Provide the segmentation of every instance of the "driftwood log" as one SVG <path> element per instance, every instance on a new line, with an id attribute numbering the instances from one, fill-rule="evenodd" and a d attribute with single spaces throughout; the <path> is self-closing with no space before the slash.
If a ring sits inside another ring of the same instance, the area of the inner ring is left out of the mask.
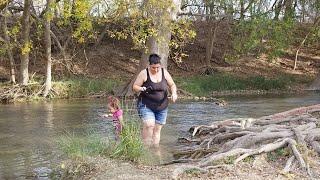
<path id="1" fill-rule="evenodd" d="M 265 116 L 257 119 L 249 118 L 228 119 L 223 121 L 216 122 L 210 125 L 202 125 L 190 128 L 191 137 L 187 138 L 180 138 L 178 142 L 182 143 L 184 148 L 177 150 L 174 154 L 175 159 L 174 163 L 181 162 L 187 163 L 174 170 L 173 175 L 174 179 L 186 171 L 194 169 L 203 172 L 207 172 L 220 165 L 212 166 L 219 163 L 222 160 L 232 157 L 234 158 L 233 164 L 236 164 L 250 156 L 254 156 L 259 154 L 271 152 L 281 148 L 286 148 L 290 149 L 290 155 L 282 172 L 289 172 L 293 163 L 297 163 L 301 169 L 312 179 L 313 173 L 306 158 L 306 154 L 311 151 L 316 153 L 320 153 L 320 104 L 298 108 L 268 116 Z"/>

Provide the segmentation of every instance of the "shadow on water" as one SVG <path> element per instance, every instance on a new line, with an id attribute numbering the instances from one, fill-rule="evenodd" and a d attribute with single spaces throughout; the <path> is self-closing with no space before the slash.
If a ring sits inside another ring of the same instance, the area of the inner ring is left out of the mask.
<path id="1" fill-rule="evenodd" d="M 62 154 L 55 145 L 54 140 L 65 132 L 73 132 L 76 134 L 87 134 L 94 131 L 106 137 L 113 137 L 113 130 L 112 121 L 103 120 L 99 113 L 105 112 L 106 100 L 102 99 L 96 100 L 64 100 L 59 101 L 18 104 L 0 105 L 0 179 L 23 179 L 31 174 L 34 169 L 40 167 L 48 167 L 53 166 L 63 158 Z M 258 117 L 272 114 L 284 111 L 301 106 L 316 104 L 320 102 L 320 97 L 318 92 L 310 92 L 305 94 L 276 96 L 272 95 L 264 96 L 246 96 L 224 97 L 228 104 L 224 107 L 218 106 L 213 102 L 203 101 L 180 101 L 170 106 L 167 122 L 162 132 L 160 151 L 156 153 L 160 163 L 170 160 L 172 150 L 174 150 L 177 138 L 182 136 L 186 136 L 190 127 L 194 125 L 207 124 L 224 119 L 242 117 Z"/>

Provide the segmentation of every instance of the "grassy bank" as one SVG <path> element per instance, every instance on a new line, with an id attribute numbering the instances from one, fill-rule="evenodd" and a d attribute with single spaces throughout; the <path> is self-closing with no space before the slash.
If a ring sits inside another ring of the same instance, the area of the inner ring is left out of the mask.
<path id="1" fill-rule="evenodd" d="M 105 93 L 110 94 L 113 90 L 113 88 L 121 84 L 121 81 L 116 79 L 100 79 L 80 78 L 73 78 L 71 79 L 54 82 L 53 83 L 53 87 L 56 92 L 57 92 L 57 97 L 60 98 L 75 98 L 89 96 L 87 95 L 98 93 Z"/>
<path id="2" fill-rule="evenodd" d="M 124 124 L 123 129 L 120 136 L 120 140 L 115 141 L 112 133 L 110 136 L 93 131 L 87 134 L 77 134 L 67 132 L 60 136 L 56 141 L 61 151 L 67 156 L 69 160 L 63 161 L 57 171 L 58 176 L 67 179 L 69 178 L 74 179 L 80 178 L 93 173 L 99 169 L 98 167 L 103 166 L 105 169 L 105 165 L 110 166 L 108 163 L 104 165 L 100 162 L 98 162 L 94 159 L 99 159 L 105 162 L 113 161 L 118 163 L 123 162 L 132 162 L 135 164 L 149 164 L 154 162 L 154 158 L 149 150 L 144 147 L 141 137 L 141 127 L 140 120 L 130 111 L 125 110 L 128 107 L 123 107 L 124 111 L 124 118 L 123 116 Z"/>
<path id="3" fill-rule="evenodd" d="M 313 79 L 315 78 L 301 75 L 297 76 L 291 75 L 283 75 L 272 78 L 268 78 L 261 76 L 240 77 L 229 74 L 217 74 L 210 76 L 201 76 L 179 77 L 174 77 L 179 90 L 180 88 L 190 93 L 194 96 L 211 96 L 213 92 L 255 90 L 271 91 L 275 90 L 279 91 L 294 90 L 313 81 Z M 93 95 L 104 96 L 109 94 L 113 94 L 114 88 L 124 84 L 126 82 L 116 79 L 109 79 L 105 78 L 103 79 L 81 78 L 72 78 L 53 82 L 53 90 L 50 94 L 50 98 L 81 98 Z M 0 94 L 2 90 L 6 91 L 11 88 L 16 92 L 21 92 L 21 94 L 10 93 L 9 96 L 15 95 L 21 97 L 18 99 L 11 97 L 7 97 L 10 102 L 12 98 L 14 101 L 37 100 L 42 99 L 41 93 L 43 88 L 41 81 L 32 81 L 32 83 L 23 89 L 18 86 L 13 87 L 13 86 L 7 83 L 0 83 Z"/>
<path id="4" fill-rule="evenodd" d="M 114 141 L 112 137 L 105 137 L 97 132 L 92 132 L 88 134 L 84 135 L 76 135 L 72 133 L 67 132 L 61 136 L 57 139 L 57 143 L 62 151 L 70 158 L 83 158 L 89 156 L 101 156 L 105 157 L 125 160 L 139 163 L 145 161 L 147 157 L 148 153 L 144 147 L 141 138 L 140 120 L 133 118 L 125 114 L 124 119 L 124 125 L 123 130 L 120 136 L 120 141 Z"/>
<path id="5" fill-rule="evenodd" d="M 216 91 L 239 90 L 287 90 L 293 87 L 298 85 L 310 83 L 314 79 L 309 77 L 298 77 L 291 75 L 284 75 L 273 78 L 268 78 L 261 76 L 241 77 L 237 77 L 232 75 L 222 74 L 217 74 L 210 76 L 204 76 L 182 77 L 177 77 L 175 80 L 178 87 L 183 89 L 191 93 L 196 96 L 210 96 L 211 92 Z"/>
<path id="6" fill-rule="evenodd" d="M 121 80 L 113 79 L 103 79 L 81 78 L 71 78 L 66 80 L 54 81 L 52 83 L 52 89 L 48 96 L 51 98 L 59 98 L 57 99 L 66 98 L 80 98 L 87 97 L 91 95 L 106 96 L 104 95 L 112 94 L 114 88 L 122 84 Z M 42 95 L 44 88 L 42 80 L 35 81 L 37 80 L 33 80 L 29 82 L 28 86 L 12 85 L 9 83 L 0 83 L 0 102 L 7 103 L 19 101 L 26 101 L 41 100 L 46 99 Z"/>

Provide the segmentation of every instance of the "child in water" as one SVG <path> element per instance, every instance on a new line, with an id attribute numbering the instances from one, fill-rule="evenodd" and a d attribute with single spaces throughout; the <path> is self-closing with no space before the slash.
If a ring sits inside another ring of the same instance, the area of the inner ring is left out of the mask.
<path id="1" fill-rule="evenodd" d="M 112 115 L 112 118 L 115 130 L 115 139 L 118 140 L 119 140 L 120 135 L 122 130 L 123 122 L 123 112 L 120 106 L 120 102 L 118 98 L 111 96 L 108 97 L 108 102 L 107 107 L 110 113 L 112 114 L 104 114 L 103 117 L 111 117 Z"/>

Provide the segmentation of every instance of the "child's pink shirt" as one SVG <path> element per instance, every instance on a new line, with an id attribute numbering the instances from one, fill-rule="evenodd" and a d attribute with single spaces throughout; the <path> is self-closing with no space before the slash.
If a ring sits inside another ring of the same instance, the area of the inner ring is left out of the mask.
<path id="1" fill-rule="evenodd" d="M 122 126 L 120 122 L 120 118 L 119 120 L 120 116 L 124 115 L 123 114 L 123 112 L 120 108 L 119 110 L 115 111 L 112 116 L 113 116 L 113 122 L 115 129 L 116 136 L 116 140 L 118 139 L 120 134 L 122 130 Z"/>
<path id="2" fill-rule="evenodd" d="M 119 117 L 123 115 L 123 111 L 120 109 L 116 111 L 115 111 L 112 116 L 113 116 L 113 121 L 117 121 L 118 122 L 119 121 Z"/>

